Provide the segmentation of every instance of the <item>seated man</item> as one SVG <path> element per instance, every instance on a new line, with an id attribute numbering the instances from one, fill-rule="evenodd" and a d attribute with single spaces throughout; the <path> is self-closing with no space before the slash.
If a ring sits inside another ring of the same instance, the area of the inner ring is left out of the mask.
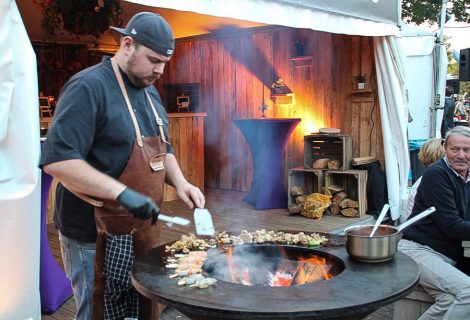
<path id="1" fill-rule="evenodd" d="M 463 258 L 462 240 L 470 240 L 470 134 L 470 127 L 457 126 L 447 132 L 444 144 L 445 152 L 445 157 L 430 166 L 425 170 L 418 188 L 413 209 L 410 218 L 432 206 L 436 207 L 436 212 L 421 220 L 404 230 L 402 239 L 398 248 L 416 261 L 420 270 L 420 285 L 437 301 L 418 319 L 470 319 L 470 277 L 458 269 L 455 264 Z"/>

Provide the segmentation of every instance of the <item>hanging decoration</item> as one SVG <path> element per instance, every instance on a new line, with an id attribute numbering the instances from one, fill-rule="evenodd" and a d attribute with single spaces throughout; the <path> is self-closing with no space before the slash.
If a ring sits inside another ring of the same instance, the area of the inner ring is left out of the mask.
<path id="1" fill-rule="evenodd" d="M 108 29 L 110 25 L 115 26 L 121 26 L 123 22 L 121 18 L 123 11 L 120 0 L 33 0 L 33 3 L 41 7 L 43 11 L 42 21 L 42 25 L 46 35 L 52 36 L 63 30 L 75 35 L 91 35 L 97 38 L 101 35 Z"/>

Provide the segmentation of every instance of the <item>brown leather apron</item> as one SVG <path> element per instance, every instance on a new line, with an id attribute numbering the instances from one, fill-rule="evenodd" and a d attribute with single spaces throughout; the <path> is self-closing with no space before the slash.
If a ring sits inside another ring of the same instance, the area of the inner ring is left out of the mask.
<path id="1" fill-rule="evenodd" d="M 161 240 L 161 225 L 158 223 L 152 226 L 150 219 L 144 220 L 133 218 L 128 211 L 119 206 L 117 201 L 100 202 L 81 194 L 77 195 L 95 206 L 94 213 L 98 234 L 96 244 L 96 250 L 93 313 L 93 320 L 104 319 L 104 293 L 105 281 L 103 274 L 106 234 L 117 235 L 133 234 L 134 252 L 138 255 L 159 245 Z M 133 146 L 131 156 L 124 170 L 118 180 L 130 188 L 152 198 L 157 205 L 161 207 L 163 200 L 165 170 L 163 165 L 166 153 L 166 142 L 163 130 L 163 124 L 148 94 L 146 94 L 155 117 L 160 133 L 160 137 L 150 137 L 142 138 L 139 127 L 119 70 L 116 62 L 111 58 L 112 65 L 135 127 L 136 141 Z M 139 319 L 158 319 L 158 310 L 152 307 L 151 301 L 140 295 L 139 304 Z"/>

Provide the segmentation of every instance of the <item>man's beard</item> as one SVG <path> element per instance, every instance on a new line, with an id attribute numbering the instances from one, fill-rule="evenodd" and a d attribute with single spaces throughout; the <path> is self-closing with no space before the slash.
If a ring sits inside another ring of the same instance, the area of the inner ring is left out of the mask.
<path id="1" fill-rule="evenodd" d="M 137 88 L 144 88 L 148 87 L 154 83 L 158 78 L 158 76 L 154 74 L 150 76 L 143 78 L 135 75 L 132 70 L 133 70 L 133 66 L 136 59 L 136 56 L 135 51 L 129 58 L 127 62 L 127 71 L 128 71 L 127 75 L 131 83 Z"/>

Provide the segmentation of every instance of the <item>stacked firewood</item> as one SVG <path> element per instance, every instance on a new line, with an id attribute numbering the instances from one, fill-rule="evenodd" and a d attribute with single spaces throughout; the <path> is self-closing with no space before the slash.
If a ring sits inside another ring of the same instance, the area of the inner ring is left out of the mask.
<path id="1" fill-rule="evenodd" d="M 331 199 L 331 202 L 326 210 L 326 213 L 337 215 L 342 215 L 348 217 L 359 217 L 359 202 L 356 200 L 350 199 L 344 189 L 335 185 L 331 185 L 323 188 L 321 193 Z M 307 195 L 305 188 L 301 186 L 292 186 L 289 194 L 295 198 L 295 203 L 289 204 L 288 207 L 288 211 L 290 215 L 300 214 L 312 218 L 320 218 L 324 210 L 316 210 L 319 209 L 323 209 L 324 203 L 316 204 L 315 205 L 311 211 L 311 205 L 307 200 L 315 194 Z M 308 211 L 316 212 L 313 214 Z"/>
<path id="2" fill-rule="evenodd" d="M 325 194 L 317 193 L 312 193 L 307 195 L 304 187 L 298 186 L 292 186 L 290 192 L 291 196 L 295 197 L 295 203 L 289 205 L 288 210 L 290 215 L 296 214 L 300 214 L 308 218 L 321 219 L 325 211 L 329 206 L 331 202 L 331 196 Z"/>
<path id="3" fill-rule="evenodd" d="M 359 202 L 355 200 L 348 198 L 348 194 L 343 190 L 345 189 L 335 185 L 331 185 L 323 188 L 324 193 L 332 196 L 332 201 L 329 207 L 330 213 L 334 215 L 342 215 L 348 217 L 359 217 Z"/>
<path id="4" fill-rule="evenodd" d="M 338 170 L 342 169 L 342 164 L 340 160 L 325 158 L 320 158 L 322 159 L 318 159 L 313 162 L 312 167 L 314 169 L 321 169 Z"/>
<path id="5" fill-rule="evenodd" d="M 303 206 L 305 202 L 307 197 L 305 188 L 301 186 L 292 186 L 290 190 L 290 194 L 295 198 L 295 203 L 289 204 L 288 207 L 288 211 L 290 215 L 301 214 L 302 209 L 303 211 Z"/>

